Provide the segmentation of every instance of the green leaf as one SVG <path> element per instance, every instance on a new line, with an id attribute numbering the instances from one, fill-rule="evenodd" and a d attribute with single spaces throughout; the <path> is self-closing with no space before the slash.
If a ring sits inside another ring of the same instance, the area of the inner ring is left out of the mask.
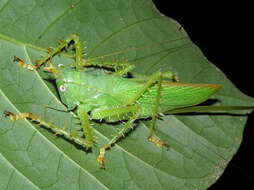
<path id="1" fill-rule="evenodd" d="M 191 41 L 185 32 L 176 21 L 162 16 L 155 8 L 150 0 L 106 0 L 67 0 L 63 1 L 29 0 L 25 1 L 13 0 L 0 0 L 0 112 L 7 110 L 15 113 L 26 112 L 31 112 L 61 127 L 65 127 L 70 130 L 79 132 L 80 126 L 70 113 L 66 113 L 46 108 L 45 104 L 60 110 L 66 109 L 60 101 L 54 88 L 50 82 L 43 79 L 47 77 L 43 72 L 31 71 L 18 67 L 13 61 L 13 56 L 17 56 L 29 63 L 33 62 L 45 53 L 45 48 L 57 45 L 57 41 L 65 38 L 69 35 L 75 33 L 79 34 L 82 40 L 86 41 L 88 58 L 105 55 L 102 60 L 134 61 L 137 66 L 134 72 L 144 75 L 149 75 L 157 70 L 166 71 L 170 70 L 178 74 L 182 82 L 203 83 L 217 83 L 223 85 L 223 89 L 212 98 L 219 100 L 219 105 L 254 105 L 253 99 L 244 95 L 213 65 L 204 57 L 199 49 Z M 145 122 L 141 122 L 135 131 L 115 145 L 106 155 L 106 170 L 100 170 L 95 159 L 98 154 L 98 148 L 109 139 L 118 126 L 104 125 L 94 125 L 98 139 L 98 146 L 92 152 L 87 153 L 61 137 L 55 137 L 52 133 L 33 124 L 26 120 L 20 120 L 14 123 L 0 114 L 0 189 L 69 189 L 176 189 L 183 190 L 206 189 L 218 179 L 228 163 L 239 147 L 246 120 L 246 116 L 197 114 L 193 115 L 168 115 L 158 122 L 157 135 L 172 147 L 169 151 L 157 148 L 145 139 L 148 132 Z M 69 62 L 73 60 L 63 56 L 55 58 L 54 62 Z"/>

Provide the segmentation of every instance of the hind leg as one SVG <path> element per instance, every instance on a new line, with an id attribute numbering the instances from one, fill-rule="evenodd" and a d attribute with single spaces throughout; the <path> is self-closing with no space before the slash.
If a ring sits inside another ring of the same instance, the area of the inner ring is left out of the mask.
<path id="1" fill-rule="evenodd" d="M 157 93 L 156 100 L 153 111 L 152 115 L 152 119 L 150 127 L 149 126 L 148 140 L 156 144 L 156 146 L 160 147 L 164 147 L 163 146 L 168 148 L 169 146 L 161 140 L 154 136 L 154 134 L 156 123 L 156 118 L 159 112 L 160 101 L 161 97 L 161 88 L 162 78 L 164 77 L 162 72 L 158 72 L 153 75 L 150 78 L 144 85 L 136 94 L 136 95 L 127 101 L 126 105 L 130 105 L 134 103 L 152 86 L 156 84 L 157 86 Z"/>

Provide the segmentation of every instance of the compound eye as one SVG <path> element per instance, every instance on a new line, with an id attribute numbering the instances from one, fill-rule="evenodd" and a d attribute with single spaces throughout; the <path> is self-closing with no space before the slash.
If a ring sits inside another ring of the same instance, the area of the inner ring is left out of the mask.
<path id="1" fill-rule="evenodd" d="M 63 85 L 60 85 L 59 90 L 62 92 L 66 91 L 67 87 L 64 83 Z"/>
<path id="2" fill-rule="evenodd" d="M 60 68 L 64 68 L 64 65 L 62 64 L 58 64 L 59 69 Z"/>

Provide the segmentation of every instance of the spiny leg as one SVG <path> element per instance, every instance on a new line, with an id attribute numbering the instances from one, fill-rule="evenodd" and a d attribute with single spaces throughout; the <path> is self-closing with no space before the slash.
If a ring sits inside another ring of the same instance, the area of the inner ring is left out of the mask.
<path id="1" fill-rule="evenodd" d="M 129 72 L 135 68 L 135 66 L 133 63 L 129 62 L 118 62 L 120 61 L 112 62 L 106 61 L 102 62 L 94 61 L 87 59 L 88 60 L 83 60 L 83 66 L 93 66 L 105 68 L 110 69 L 114 69 L 115 71 L 111 74 L 117 76 L 121 76 Z M 166 78 L 176 82 L 180 81 L 179 80 L 178 76 L 174 73 L 170 71 L 165 72 L 161 73 L 162 74 L 162 78 Z M 138 76 L 141 78 L 145 78 L 146 77 L 142 77 Z"/>
<path id="2" fill-rule="evenodd" d="M 121 130 L 120 130 L 114 135 L 112 139 L 108 141 L 108 143 L 104 145 L 100 148 L 100 152 L 98 157 L 97 158 L 98 163 L 99 161 L 100 167 L 100 168 L 104 169 L 105 167 L 105 157 L 106 151 L 110 149 L 113 144 L 117 142 L 120 138 L 124 136 L 124 134 L 128 132 L 132 127 L 133 122 L 138 118 L 139 110 L 139 108 L 138 107 L 133 105 L 134 106 L 129 106 L 116 108 L 112 109 L 112 112 L 110 109 L 98 111 L 96 114 L 92 114 L 92 116 L 96 117 L 98 120 L 100 115 L 101 119 L 106 117 L 108 118 L 113 117 L 119 114 L 119 115 L 128 114 L 133 114 L 132 117 L 130 117 L 128 121 Z"/>
<path id="3" fill-rule="evenodd" d="M 48 48 L 48 54 L 41 59 L 36 61 L 36 65 L 27 64 L 21 59 L 15 56 L 14 61 L 18 62 L 19 66 L 31 70 L 35 70 L 39 68 L 44 64 L 48 62 L 49 62 L 49 66 L 44 68 L 44 70 L 52 73 L 57 74 L 57 68 L 53 66 L 50 62 L 50 61 L 54 56 L 59 54 L 64 50 L 68 48 L 69 48 L 72 43 L 75 49 L 75 60 L 74 65 L 77 71 L 83 71 L 83 67 L 94 66 L 98 67 L 102 67 L 114 70 L 113 75 L 121 76 L 121 75 L 125 74 L 131 70 L 135 67 L 133 63 L 127 62 L 117 62 L 103 61 L 97 62 L 99 61 L 93 61 L 93 59 L 84 59 L 82 58 L 84 48 L 83 48 L 82 44 L 78 35 L 75 34 L 71 34 L 67 39 L 63 40 L 61 40 L 58 47 L 54 48 Z"/>
<path id="4" fill-rule="evenodd" d="M 125 66 L 120 69 L 117 70 L 112 74 L 116 76 L 121 76 L 128 73 L 129 72 L 135 68 L 134 64 L 133 64 L 126 62 Z"/>
<path id="5" fill-rule="evenodd" d="M 150 87 L 156 83 L 158 83 L 157 93 L 156 100 L 152 116 L 151 127 L 150 125 L 148 136 L 148 140 L 156 144 L 156 146 L 160 147 L 165 146 L 165 147 L 169 147 L 168 145 L 159 139 L 154 136 L 153 135 L 155 129 L 156 121 L 156 117 L 158 114 L 160 101 L 161 95 L 161 86 L 163 75 L 163 73 L 159 72 L 157 72 L 152 76 L 136 94 L 135 96 L 128 101 L 127 102 L 126 104 L 129 105 L 134 104 Z"/>
<path id="6" fill-rule="evenodd" d="M 168 145 L 158 138 L 157 138 L 153 135 L 154 133 L 155 128 L 156 124 L 156 116 L 158 115 L 159 111 L 160 101 L 161 97 L 162 83 L 162 75 L 159 75 L 158 79 L 157 94 L 156 99 L 152 116 L 151 125 L 149 129 L 149 131 L 147 139 L 152 142 L 158 147 L 162 147 L 164 146 L 168 148 L 170 146 Z"/>
<path id="7" fill-rule="evenodd" d="M 90 124 L 89 121 L 89 116 L 81 104 L 78 108 L 77 113 L 79 118 L 81 122 L 81 126 L 82 126 L 86 141 L 89 147 L 92 147 L 95 141 L 95 138 L 93 134 L 93 129 Z"/>
<path id="8" fill-rule="evenodd" d="M 13 61 L 18 63 L 18 67 L 19 66 L 26 69 L 34 71 L 33 70 L 39 69 L 41 65 L 35 65 L 24 63 L 26 62 L 22 59 L 16 56 L 15 55 Z M 44 68 L 45 71 L 49 72 L 54 74 L 56 78 L 57 78 L 57 77 L 59 73 L 59 72 L 58 68 L 54 67 L 50 61 L 47 62 L 49 62 L 49 66 L 45 67 Z"/>
<path id="9" fill-rule="evenodd" d="M 151 127 L 149 129 L 148 139 L 150 140 L 154 132 L 154 130 L 156 122 L 156 116 L 157 116 L 160 103 L 161 95 L 161 89 L 162 75 L 158 75 L 157 82 L 158 82 L 157 85 L 157 94 L 155 102 L 154 109 L 152 114 Z"/>
<path id="10" fill-rule="evenodd" d="M 162 74 L 162 78 L 164 79 L 168 79 L 174 82 L 179 82 L 179 78 L 178 78 L 177 74 L 171 71 L 167 71 L 167 72 L 160 73 Z M 136 73 L 134 75 L 135 78 L 140 79 L 146 81 L 150 79 L 152 77 L 150 76 L 144 76 L 140 74 Z"/>
<path id="11" fill-rule="evenodd" d="M 75 60 L 74 65 L 78 71 L 82 71 L 85 66 L 92 66 L 103 67 L 111 69 L 113 69 L 116 71 L 112 74 L 120 76 L 128 72 L 134 68 L 134 64 L 127 62 L 95 62 L 91 61 L 88 59 L 84 59 L 82 58 L 83 50 L 84 49 L 81 43 L 79 36 L 75 34 L 74 34 L 65 40 L 61 41 L 59 47 L 53 49 L 49 51 L 49 54 L 41 60 L 37 61 L 37 65 L 39 65 L 43 64 L 48 61 L 54 56 L 58 54 L 63 50 L 69 47 L 72 42 L 75 49 Z M 47 71 L 52 68 L 52 64 L 48 69 L 46 68 Z"/>
<path id="12" fill-rule="evenodd" d="M 114 69 L 116 71 L 112 74 L 115 75 L 120 76 L 127 73 L 135 68 L 135 66 L 134 64 L 130 62 L 126 62 L 122 61 L 123 62 L 115 61 L 97 61 L 95 60 L 101 59 L 107 56 L 111 56 L 110 55 L 109 53 L 108 55 L 96 57 L 95 58 L 85 59 L 83 61 L 83 66 L 93 66 L 102 67 L 110 69 Z M 178 76 L 174 73 L 170 71 L 162 73 L 163 77 L 163 78 L 167 78 L 172 80 L 173 81 L 178 82 L 179 80 Z M 116 51 L 115 53 L 117 53 Z M 113 53 L 112 55 L 114 55 Z"/>
<path id="13" fill-rule="evenodd" d="M 83 49 L 81 44 L 79 36 L 75 34 L 71 34 L 67 39 L 63 40 L 60 41 L 59 46 L 55 48 L 49 49 L 48 54 L 41 59 L 37 61 L 36 66 L 39 67 L 50 60 L 56 55 L 61 53 L 64 50 L 70 47 L 70 46 L 72 43 L 75 49 L 75 66 L 78 71 L 83 70 L 82 63 L 82 53 Z"/>
<path id="14" fill-rule="evenodd" d="M 35 65 L 24 63 L 26 62 L 22 59 L 16 56 L 14 56 L 13 61 L 18 63 L 18 67 L 19 66 L 26 69 L 31 70 L 36 70 L 37 68 L 37 66 L 33 66 Z"/>
<path id="15" fill-rule="evenodd" d="M 49 66 L 45 67 L 44 70 L 52 73 L 57 75 L 58 73 L 58 68 L 53 66 L 53 65 L 50 61 L 55 55 L 59 54 L 65 49 L 69 48 L 69 46 L 73 44 L 73 45 L 75 49 L 75 59 L 76 59 L 74 64 L 77 70 L 81 71 L 83 68 L 82 63 L 83 65 L 82 55 L 82 51 L 83 51 L 80 40 L 78 35 L 74 34 L 71 35 L 71 36 L 64 40 L 61 40 L 58 47 L 54 48 L 49 48 L 48 50 L 48 54 L 41 59 L 36 61 L 36 64 L 34 65 L 28 64 L 24 62 L 25 61 L 15 56 L 14 57 L 14 61 L 18 62 L 18 65 L 23 68 L 29 69 L 30 70 L 34 70 L 38 69 L 44 64 L 48 62 L 49 62 Z"/>
<path id="16" fill-rule="evenodd" d="M 160 72 L 158 72 L 156 73 L 150 77 L 150 78 L 144 85 L 135 95 L 136 96 L 134 96 L 126 102 L 125 101 L 125 105 L 131 105 L 135 103 L 149 88 L 153 85 L 158 82 L 158 81 L 161 77 L 162 73 Z"/>
<path id="17" fill-rule="evenodd" d="M 89 67 L 90 66 L 99 67 L 107 69 L 111 69 L 115 71 L 111 74 L 117 76 L 121 76 L 129 72 L 135 68 L 135 65 L 133 63 L 129 62 L 123 62 L 115 61 L 117 62 L 105 61 L 93 61 L 88 59 L 86 60 L 87 59 L 83 60 L 83 66 Z"/>
<path id="18" fill-rule="evenodd" d="M 14 122 L 21 119 L 28 119 L 35 123 L 48 129 L 55 133 L 57 135 L 61 135 L 65 137 L 65 138 L 74 142 L 78 144 L 87 149 L 88 148 L 90 148 L 90 142 L 87 142 L 87 140 L 80 137 L 74 134 L 72 134 L 64 129 L 57 126 L 52 123 L 47 122 L 42 119 L 38 116 L 34 114 L 28 112 L 24 112 L 19 114 L 15 114 L 11 112 L 7 111 L 4 111 L 5 116 L 10 118 L 10 120 Z"/>
<path id="19" fill-rule="evenodd" d="M 117 117 L 116 121 L 117 120 L 121 120 L 123 116 L 129 113 L 135 113 L 139 108 L 139 106 L 137 105 L 132 105 L 130 106 L 124 106 L 113 108 L 104 109 L 96 111 L 93 111 L 91 114 L 92 119 L 96 119 L 98 120 L 102 119 L 107 118 L 110 120 L 110 118 L 115 117 Z"/>

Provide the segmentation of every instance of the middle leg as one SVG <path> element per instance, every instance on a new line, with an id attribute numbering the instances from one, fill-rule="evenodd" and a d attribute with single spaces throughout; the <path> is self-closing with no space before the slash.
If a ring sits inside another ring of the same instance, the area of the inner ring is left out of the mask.
<path id="1" fill-rule="evenodd" d="M 124 106 L 117 108 L 102 110 L 96 112 L 98 113 L 92 113 L 92 118 L 95 119 L 100 119 L 114 117 L 120 115 L 128 115 L 133 114 L 130 116 L 128 116 L 128 122 L 124 124 L 123 128 L 116 133 L 107 143 L 103 145 L 100 149 L 99 156 L 98 154 L 97 161 L 99 162 L 100 166 L 100 168 L 104 169 L 105 167 L 105 157 L 106 151 L 108 151 L 112 146 L 114 144 L 128 132 L 132 127 L 135 120 L 138 119 L 139 113 L 139 107 L 135 105 L 131 106 Z"/>

